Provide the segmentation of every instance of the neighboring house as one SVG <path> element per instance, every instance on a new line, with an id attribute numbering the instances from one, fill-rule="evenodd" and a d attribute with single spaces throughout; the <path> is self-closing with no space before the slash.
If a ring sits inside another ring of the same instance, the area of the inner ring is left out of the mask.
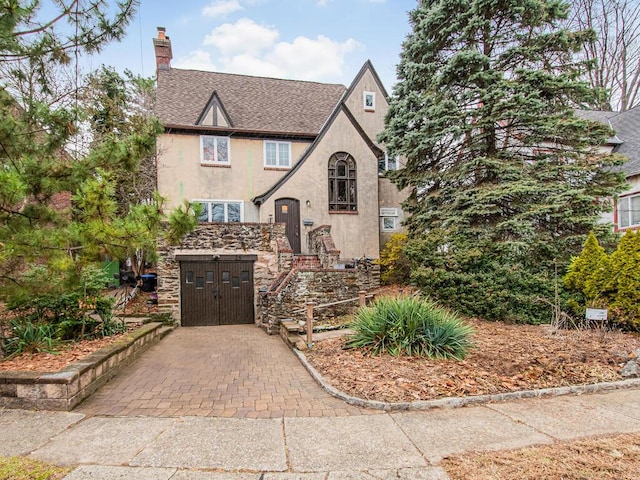
<path id="1" fill-rule="evenodd" d="M 607 124 L 616 132 L 615 136 L 609 139 L 607 143 L 603 148 L 626 156 L 628 160 L 621 168 L 625 175 L 629 189 L 619 195 L 615 201 L 613 211 L 605 215 L 603 220 L 614 225 L 615 231 L 624 231 L 628 229 L 640 229 L 640 106 L 623 112 L 587 111 L 577 111 L 579 116 Z"/>
<path id="2" fill-rule="evenodd" d="M 213 268 L 197 267 L 198 261 L 245 261 L 237 277 L 222 269 L 225 280 L 245 282 L 254 295 L 243 296 L 244 309 L 250 298 L 259 304 L 257 292 L 273 289 L 275 280 L 299 266 L 302 258 L 295 255 L 317 256 L 317 260 L 305 258 L 306 265 L 331 270 L 344 270 L 357 257 L 379 258 L 381 247 L 390 236 L 401 229 L 402 215 L 400 203 L 404 198 L 382 174 L 385 170 L 399 168 L 398 160 L 388 157 L 376 138 L 383 128 L 388 104 L 387 93 L 371 63 L 367 60 L 350 86 L 171 68 L 171 42 L 160 27 L 158 37 L 154 41 L 158 71 L 156 114 L 166 129 L 158 140 L 158 191 L 166 200 L 168 209 L 173 209 L 188 201 L 202 204 L 201 226 L 179 246 L 165 251 L 165 279 L 160 278 L 159 301 L 176 316 L 185 316 L 185 310 L 208 300 L 186 300 L 191 285 L 211 283 L 218 292 L 226 284 Z M 283 261 L 283 253 L 294 254 L 290 262 Z M 181 275 L 180 287 L 169 277 Z M 277 234 L 282 228 L 286 240 Z M 187 263 L 196 270 L 185 270 Z"/>

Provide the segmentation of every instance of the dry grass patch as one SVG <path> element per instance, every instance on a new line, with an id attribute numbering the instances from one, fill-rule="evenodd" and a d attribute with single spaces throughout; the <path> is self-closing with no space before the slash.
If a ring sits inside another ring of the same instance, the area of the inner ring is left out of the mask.
<path id="1" fill-rule="evenodd" d="M 531 447 L 519 450 L 482 453 L 472 453 L 454 456 L 443 460 L 441 466 L 445 469 L 452 480 L 637 480 L 640 476 L 640 434 L 629 434 L 610 437 L 555 444 L 538 447 Z"/>

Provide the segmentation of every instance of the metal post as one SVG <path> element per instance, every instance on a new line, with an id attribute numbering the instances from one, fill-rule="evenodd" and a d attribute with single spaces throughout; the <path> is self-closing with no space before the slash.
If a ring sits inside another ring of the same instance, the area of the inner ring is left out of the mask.
<path id="1" fill-rule="evenodd" d="M 364 307 L 366 304 L 366 291 L 362 290 L 358 292 L 359 299 L 359 303 L 360 307 Z"/>
<path id="2" fill-rule="evenodd" d="M 306 312 L 306 319 L 307 341 L 307 347 L 311 350 L 313 343 L 312 337 L 313 333 L 313 311 L 315 302 L 309 300 L 306 304 L 307 309 Z"/>

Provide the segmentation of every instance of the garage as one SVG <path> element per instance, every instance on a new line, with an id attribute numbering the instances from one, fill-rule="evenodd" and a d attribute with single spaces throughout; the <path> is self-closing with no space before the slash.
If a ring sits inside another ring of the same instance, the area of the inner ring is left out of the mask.
<path id="1" fill-rule="evenodd" d="M 254 290 L 253 271 L 254 263 L 257 257 L 253 255 L 204 255 L 202 256 L 186 256 L 179 259 L 180 269 L 181 326 L 206 326 L 244 324 L 254 324 Z"/>

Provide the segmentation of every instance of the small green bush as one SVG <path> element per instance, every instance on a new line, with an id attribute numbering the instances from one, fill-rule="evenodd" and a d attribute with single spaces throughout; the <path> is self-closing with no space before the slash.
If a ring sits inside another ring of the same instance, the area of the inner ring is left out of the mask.
<path id="1" fill-rule="evenodd" d="M 387 353 L 394 356 L 402 355 L 419 356 L 441 359 L 454 359 L 461 360 L 466 356 L 472 345 L 471 340 L 473 329 L 464 323 L 458 315 L 438 306 L 434 302 L 417 299 L 413 297 L 401 297 L 399 298 L 380 298 L 371 306 L 360 309 L 351 327 L 357 332 L 346 340 L 346 348 L 359 348 L 373 355 Z"/>
<path id="2" fill-rule="evenodd" d="M 52 325 L 46 324 L 37 324 L 27 321 L 22 321 L 14 319 L 11 324 L 13 334 L 4 343 L 3 348 L 8 356 L 24 353 L 33 353 L 42 352 L 55 353 L 56 348 L 59 343 L 57 331 Z"/>

